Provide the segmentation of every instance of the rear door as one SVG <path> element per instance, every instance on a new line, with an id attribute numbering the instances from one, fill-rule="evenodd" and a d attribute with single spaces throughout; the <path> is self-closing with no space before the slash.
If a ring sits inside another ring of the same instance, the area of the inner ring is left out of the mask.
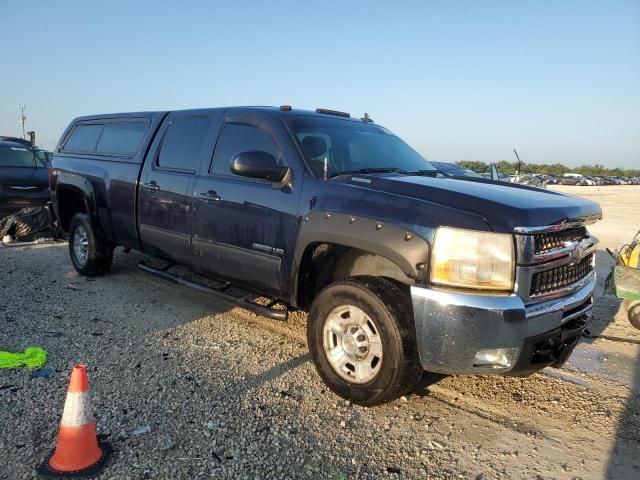
<path id="1" fill-rule="evenodd" d="M 210 151 L 212 142 L 215 117 L 210 111 L 184 111 L 169 113 L 149 152 L 141 176 L 139 188 L 138 203 L 139 233 L 143 247 L 146 252 L 180 263 L 190 264 L 191 246 L 193 199 L 193 189 L 195 181 L 195 175 L 203 159 Z"/>
<path id="2" fill-rule="evenodd" d="M 223 277 L 235 283 L 261 292 L 279 296 L 287 288 L 289 263 L 295 244 L 298 228 L 297 218 L 301 188 L 302 175 L 293 174 L 291 184 L 283 188 L 274 188 L 274 184 L 269 181 L 238 176 L 231 172 L 229 166 L 234 155 L 243 151 L 255 150 L 264 151 L 275 156 L 281 164 L 291 166 L 285 153 L 287 149 L 278 139 L 284 139 L 286 134 L 281 123 L 270 121 L 257 115 L 229 115 L 226 119 L 215 148 L 214 158 L 208 169 L 204 169 L 197 180 L 195 188 L 196 198 L 193 231 L 194 266 L 204 273 Z"/>

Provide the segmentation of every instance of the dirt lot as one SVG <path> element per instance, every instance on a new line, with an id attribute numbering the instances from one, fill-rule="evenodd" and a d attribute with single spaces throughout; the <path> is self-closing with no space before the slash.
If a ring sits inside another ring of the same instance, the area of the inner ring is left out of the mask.
<path id="1" fill-rule="evenodd" d="M 598 297 L 591 338 L 583 341 L 565 369 L 547 371 L 525 379 L 502 377 L 425 377 L 423 388 L 415 394 L 385 406 L 367 409 L 351 405 L 328 392 L 315 372 L 306 350 L 304 314 L 297 314 L 284 324 L 215 303 L 204 294 L 167 283 L 135 268 L 142 255 L 117 251 L 112 273 L 96 280 L 78 277 L 71 267 L 66 244 L 0 248 L 0 348 L 15 351 L 37 344 L 49 350 L 53 377 L 31 379 L 27 369 L 0 370 L 0 479 L 33 478 L 33 471 L 54 445 L 71 367 L 76 362 L 88 363 L 93 404 L 100 434 L 114 445 L 115 453 L 100 478 L 334 478 L 407 478 L 640 479 L 640 331 L 631 328 L 614 297 Z M 621 246 L 639 227 L 640 187 L 565 187 L 561 188 L 599 201 L 606 218 L 591 230 L 601 239 L 600 248 Z M 601 288 L 610 260 L 601 251 L 597 257 Z M 151 432 L 135 435 L 135 428 L 150 425 Z"/>

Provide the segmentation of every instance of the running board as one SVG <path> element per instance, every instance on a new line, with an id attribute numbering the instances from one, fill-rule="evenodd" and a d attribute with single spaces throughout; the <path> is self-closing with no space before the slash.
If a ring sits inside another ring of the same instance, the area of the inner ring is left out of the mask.
<path id="1" fill-rule="evenodd" d="M 288 319 L 288 310 L 276 310 L 270 307 L 276 303 L 273 301 L 267 306 L 261 305 L 246 299 L 233 296 L 224 291 L 231 286 L 227 283 L 220 289 L 215 289 L 196 282 L 189 281 L 180 276 L 167 272 L 167 268 L 159 269 L 151 266 L 143 262 L 139 262 L 137 268 L 182 285 L 190 287 L 208 294 L 219 300 L 238 307 L 251 311 L 255 313 L 272 319 L 284 321 Z"/>

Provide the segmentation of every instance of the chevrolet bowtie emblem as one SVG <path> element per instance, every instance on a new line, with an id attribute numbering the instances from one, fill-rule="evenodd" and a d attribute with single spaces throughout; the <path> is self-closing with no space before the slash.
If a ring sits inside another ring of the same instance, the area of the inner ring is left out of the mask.
<path id="1" fill-rule="evenodd" d="M 581 246 L 577 246 L 570 254 L 570 260 L 571 258 L 570 264 L 572 265 L 576 264 L 580 262 L 584 254 L 584 248 Z"/>

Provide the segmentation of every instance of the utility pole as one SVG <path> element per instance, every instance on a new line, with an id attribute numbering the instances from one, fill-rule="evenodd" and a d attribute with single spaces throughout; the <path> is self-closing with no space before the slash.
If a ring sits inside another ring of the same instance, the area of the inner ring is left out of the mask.
<path id="1" fill-rule="evenodd" d="M 18 106 L 19 110 L 20 108 L 20 113 L 19 122 L 22 126 L 22 131 L 23 139 L 26 139 L 25 126 L 26 117 L 24 113 L 25 107 L 24 103 Z"/>

